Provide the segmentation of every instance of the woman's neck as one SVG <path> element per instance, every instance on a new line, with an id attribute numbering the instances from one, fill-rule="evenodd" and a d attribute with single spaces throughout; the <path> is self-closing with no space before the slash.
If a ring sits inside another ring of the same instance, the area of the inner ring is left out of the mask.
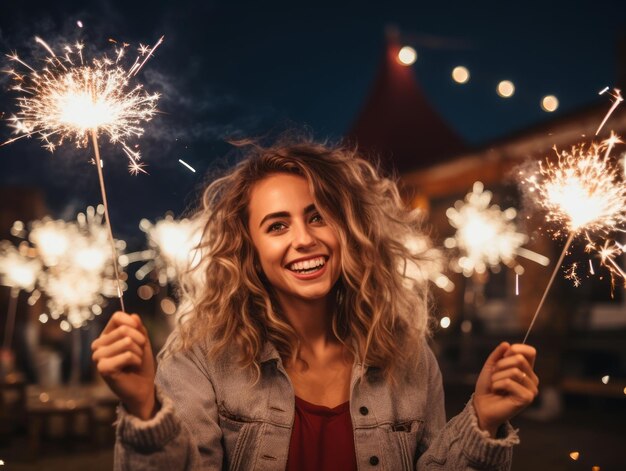
<path id="1" fill-rule="evenodd" d="M 337 341 L 332 329 L 332 321 L 334 305 L 333 301 L 328 297 L 316 300 L 292 299 L 281 299 L 279 294 L 279 301 L 284 314 L 287 319 L 298 335 L 302 343 L 302 353 L 316 356 L 317 354 L 322 353 L 331 344 L 336 345 Z"/>

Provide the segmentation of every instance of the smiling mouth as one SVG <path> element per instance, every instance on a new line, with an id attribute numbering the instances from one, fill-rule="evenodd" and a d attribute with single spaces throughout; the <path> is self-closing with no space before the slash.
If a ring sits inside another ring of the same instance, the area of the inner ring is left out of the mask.
<path id="1" fill-rule="evenodd" d="M 291 263 L 286 266 L 287 269 L 295 273 L 303 275 L 310 274 L 314 273 L 323 269 L 327 261 L 325 257 L 321 256 L 307 260 L 295 262 Z"/>

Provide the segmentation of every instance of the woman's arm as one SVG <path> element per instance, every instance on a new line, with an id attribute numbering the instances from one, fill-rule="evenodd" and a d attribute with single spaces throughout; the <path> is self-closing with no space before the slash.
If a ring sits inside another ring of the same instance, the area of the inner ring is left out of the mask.
<path id="1" fill-rule="evenodd" d="M 93 358 L 105 380 L 122 401 L 118 414 L 114 470 L 172 470 L 221 469 L 223 456 L 221 441 L 221 431 L 218 424 L 215 394 L 209 378 L 193 350 L 173 353 L 160 359 L 155 378 L 152 354 L 146 332 L 138 316 L 116 312 L 102 334 L 93 344 Z M 136 347 L 141 345 L 143 354 L 139 354 Z M 115 358 L 128 358 L 126 362 Z"/>
<path id="2" fill-rule="evenodd" d="M 445 469 L 454 470 L 509 470 L 512 458 L 512 447 L 520 442 L 516 432 L 507 421 L 532 401 L 534 394 L 527 394 L 505 381 L 506 387 L 501 388 L 503 378 L 514 378 L 518 371 L 507 371 L 512 367 L 508 364 L 521 360 L 498 362 L 516 355 L 520 347 L 501 344 L 490 356 L 482 370 L 477 383 L 476 391 L 462 412 L 446 423 L 445 418 L 443 385 L 438 364 L 431 350 L 427 346 L 423 351 L 423 361 L 427 362 L 429 407 L 425 419 L 426 428 L 418 447 L 421 454 L 415 468 L 420 471 Z M 481 412 L 489 414 L 480 418 L 474 404 L 480 404 Z M 531 366 L 531 361 L 526 357 L 527 366 Z M 532 361 L 534 361 L 534 349 L 532 349 Z M 533 381 L 535 392 L 537 386 Z"/>

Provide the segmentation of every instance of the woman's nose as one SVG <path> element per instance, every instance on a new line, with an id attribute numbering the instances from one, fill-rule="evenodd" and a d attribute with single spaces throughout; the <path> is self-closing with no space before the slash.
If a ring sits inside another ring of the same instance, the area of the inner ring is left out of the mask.
<path id="1" fill-rule="evenodd" d="M 305 224 L 294 224 L 293 229 L 293 239 L 292 243 L 295 249 L 307 248 L 316 244 L 316 240 L 311 232 L 309 227 Z"/>

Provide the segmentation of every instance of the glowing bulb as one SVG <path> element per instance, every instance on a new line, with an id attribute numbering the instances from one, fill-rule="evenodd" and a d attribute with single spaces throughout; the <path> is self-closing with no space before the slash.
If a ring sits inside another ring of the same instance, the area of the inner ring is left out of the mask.
<path id="1" fill-rule="evenodd" d="M 409 46 L 405 46 L 400 49 L 398 56 L 398 60 L 404 65 L 409 66 L 416 62 L 417 57 L 417 53 L 414 48 Z"/>
<path id="2" fill-rule="evenodd" d="M 553 112 L 558 108 L 559 104 L 559 102 L 557 98 L 553 95 L 544 96 L 541 102 L 541 107 L 544 111 L 549 112 Z"/>
<path id="3" fill-rule="evenodd" d="M 449 317 L 446 316 L 446 317 L 441 318 L 440 322 L 440 326 L 445 329 L 447 329 L 450 325 L 451 321 Z"/>
<path id="4" fill-rule="evenodd" d="M 500 82 L 499 82 L 497 86 L 497 93 L 500 97 L 507 98 L 511 97 L 514 93 L 515 92 L 515 88 L 514 84 L 510 81 L 508 80 L 504 80 Z"/>
<path id="5" fill-rule="evenodd" d="M 460 84 L 463 84 L 468 82 L 470 78 L 470 74 L 468 69 L 466 67 L 462 66 L 458 66 L 453 69 L 452 73 L 452 77 L 454 81 Z"/>

